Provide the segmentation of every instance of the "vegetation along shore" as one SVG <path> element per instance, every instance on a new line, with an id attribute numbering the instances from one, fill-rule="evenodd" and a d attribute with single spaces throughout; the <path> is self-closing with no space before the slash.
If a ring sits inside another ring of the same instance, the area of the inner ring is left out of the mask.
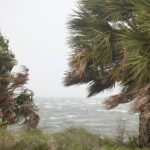
<path id="1" fill-rule="evenodd" d="M 33 129 L 32 131 L 28 132 L 25 130 L 21 130 L 16 132 L 4 130 L 0 132 L 0 150 L 140 150 L 140 148 L 138 148 L 138 141 L 136 137 L 131 137 L 125 142 L 123 142 L 117 138 L 110 138 L 94 134 L 81 127 L 77 127 L 79 128 L 69 128 L 62 132 L 56 133 L 45 133 L 43 132 L 39 129 Z M 148 150 L 148 148 L 146 148 L 142 150 Z"/>

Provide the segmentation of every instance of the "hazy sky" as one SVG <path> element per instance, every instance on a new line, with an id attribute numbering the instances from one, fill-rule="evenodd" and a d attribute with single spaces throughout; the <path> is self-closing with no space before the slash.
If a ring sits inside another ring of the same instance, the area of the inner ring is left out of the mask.
<path id="1" fill-rule="evenodd" d="M 75 8 L 76 0 L 0 0 L 0 28 L 1 32 L 10 42 L 10 48 L 14 53 L 18 62 L 18 66 L 24 65 L 29 68 L 30 79 L 27 86 L 35 92 L 35 96 L 50 97 L 85 97 L 87 94 L 86 90 L 86 86 L 77 86 L 66 88 L 62 84 L 64 73 L 68 68 L 67 63 L 67 59 L 71 51 L 68 47 L 66 43 L 67 33 L 66 23 L 73 8 Z M 100 97 L 106 95 L 108 93 L 104 93 L 98 96 Z"/>

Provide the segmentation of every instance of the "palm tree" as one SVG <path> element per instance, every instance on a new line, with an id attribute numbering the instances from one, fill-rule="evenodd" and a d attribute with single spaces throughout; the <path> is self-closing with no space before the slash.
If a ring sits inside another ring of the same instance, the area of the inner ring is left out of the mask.
<path id="1" fill-rule="evenodd" d="M 28 69 L 24 66 L 22 67 L 22 71 L 17 73 L 12 73 L 13 68 L 16 64 L 15 56 L 14 55 L 9 49 L 9 44 L 8 40 L 4 39 L 4 38 L 0 33 L 0 121 L 1 119 L 0 126 L 1 128 L 5 127 L 8 125 L 16 123 L 26 123 L 28 129 L 33 128 L 37 126 L 39 122 L 39 115 L 37 114 L 38 110 L 36 106 L 34 105 L 33 96 L 33 92 L 25 88 L 24 85 L 28 80 Z"/>
<path id="2" fill-rule="evenodd" d="M 119 83 L 122 88 L 122 92 L 109 98 L 104 102 L 106 109 L 111 109 L 122 103 L 133 102 L 131 110 L 135 113 L 139 113 L 140 118 L 139 125 L 139 143 L 140 147 L 146 146 L 150 147 L 150 103 L 150 31 L 150 0 L 134 0 L 130 1 L 126 0 L 80 0 L 79 2 L 78 9 L 71 17 L 68 23 L 68 27 L 70 31 L 70 35 L 68 43 L 72 51 L 69 61 L 70 70 L 67 72 L 64 80 L 65 86 L 70 86 L 76 84 L 88 83 L 89 97 L 93 96 L 106 89 L 114 87 L 116 83 Z"/>

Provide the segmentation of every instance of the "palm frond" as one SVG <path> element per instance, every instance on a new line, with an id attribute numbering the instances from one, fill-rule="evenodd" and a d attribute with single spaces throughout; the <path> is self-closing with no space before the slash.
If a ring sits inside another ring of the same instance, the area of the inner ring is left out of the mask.
<path id="1" fill-rule="evenodd" d="M 133 101 L 140 96 L 138 91 L 140 91 L 150 83 L 150 20 L 150 10 L 149 12 L 150 1 L 146 0 L 131 0 L 133 1 L 125 0 L 80 0 L 78 9 L 74 13 L 71 17 L 68 23 L 68 28 L 70 32 L 70 36 L 68 42 L 69 45 L 72 50 L 72 55 L 69 60 L 70 71 L 66 73 L 65 81 L 65 85 L 68 86 L 76 84 L 88 83 L 89 87 L 89 96 L 93 96 L 106 89 L 113 87 L 117 81 L 120 83 L 123 89 L 121 94 L 113 96 L 106 100 L 105 104 L 107 108 L 113 108 L 117 106 L 121 103 Z M 147 104 L 149 99 L 149 95 L 143 95 L 142 100 L 143 98 L 143 103 Z M 137 110 L 143 106 L 141 102 L 136 109 Z"/>

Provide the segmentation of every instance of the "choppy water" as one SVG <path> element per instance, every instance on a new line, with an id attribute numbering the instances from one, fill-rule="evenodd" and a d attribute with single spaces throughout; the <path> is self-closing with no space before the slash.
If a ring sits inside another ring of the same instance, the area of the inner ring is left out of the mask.
<path id="1" fill-rule="evenodd" d="M 37 98 L 36 103 L 40 109 L 40 118 L 41 118 L 40 122 L 39 127 L 49 132 L 55 132 L 63 130 L 66 128 L 73 126 L 83 126 L 87 128 L 93 132 L 100 134 L 103 134 L 108 136 L 112 136 L 116 135 L 116 131 L 118 127 L 118 120 L 125 120 L 126 128 L 126 134 L 129 135 L 133 135 L 138 133 L 138 115 L 136 114 L 131 114 L 128 112 L 129 104 L 125 104 L 118 107 L 112 110 L 106 110 L 104 109 L 100 99 L 92 99 L 72 98 Z"/>

